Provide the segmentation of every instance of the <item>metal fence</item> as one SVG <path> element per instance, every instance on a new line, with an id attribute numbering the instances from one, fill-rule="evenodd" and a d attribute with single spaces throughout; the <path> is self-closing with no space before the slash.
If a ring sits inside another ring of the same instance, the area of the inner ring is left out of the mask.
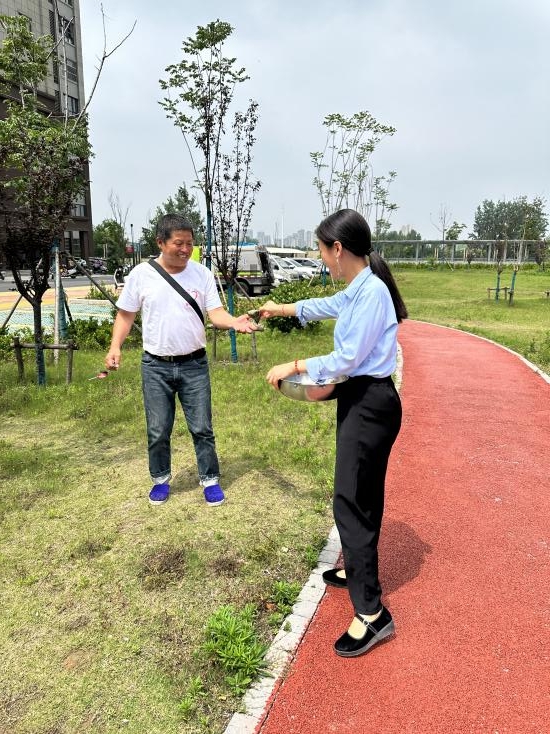
<path id="1" fill-rule="evenodd" d="M 518 264 L 525 262 L 539 262 L 547 248 L 545 241 L 524 240 L 383 240 L 377 240 L 373 245 L 385 260 L 421 263 L 435 260 L 443 262 L 460 263 L 485 263 L 506 262 Z"/>

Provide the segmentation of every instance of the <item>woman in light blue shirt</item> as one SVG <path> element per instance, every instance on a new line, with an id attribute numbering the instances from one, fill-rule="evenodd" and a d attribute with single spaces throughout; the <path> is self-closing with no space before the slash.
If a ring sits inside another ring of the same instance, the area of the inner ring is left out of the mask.
<path id="1" fill-rule="evenodd" d="M 337 414 L 335 481 L 333 510 L 342 545 L 344 568 L 326 571 L 322 576 L 327 584 L 348 589 L 355 615 L 348 629 L 334 644 L 335 651 L 339 656 L 352 657 L 362 654 L 395 631 L 391 613 L 382 604 L 378 568 L 378 543 L 383 513 L 385 476 L 390 452 L 401 426 L 401 402 L 391 376 L 396 367 L 398 322 L 407 317 L 406 308 L 387 264 L 372 248 L 370 229 L 365 219 L 354 210 L 344 209 L 326 218 L 316 230 L 321 257 L 335 279 L 344 279 L 348 287 L 332 296 L 305 300 L 292 304 L 278 304 L 270 300 L 261 309 L 262 317 L 295 316 L 303 324 L 314 320 L 335 319 L 334 348 L 330 354 L 302 359 L 275 366 L 268 373 L 267 380 L 278 390 L 280 380 L 297 373 L 306 373 L 315 381 L 346 375 L 350 379 L 336 386 Z"/>

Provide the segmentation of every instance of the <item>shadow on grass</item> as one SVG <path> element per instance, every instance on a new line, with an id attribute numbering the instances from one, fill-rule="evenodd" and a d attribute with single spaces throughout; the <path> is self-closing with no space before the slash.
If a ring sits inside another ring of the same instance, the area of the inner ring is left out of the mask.
<path id="1" fill-rule="evenodd" d="M 265 485 L 276 488 L 279 493 L 296 497 L 302 497 L 314 494 L 314 490 L 303 490 L 302 485 L 290 479 L 280 471 L 270 466 L 266 466 L 265 459 L 261 456 L 254 457 L 249 454 L 244 458 L 234 458 L 220 457 L 220 465 L 221 469 L 220 484 L 224 487 L 228 487 L 251 473 L 259 474 L 259 480 Z M 199 480 L 193 456 L 193 464 L 180 470 L 174 474 L 171 484 L 171 489 L 174 494 L 184 494 L 196 491 L 199 485 Z"/>

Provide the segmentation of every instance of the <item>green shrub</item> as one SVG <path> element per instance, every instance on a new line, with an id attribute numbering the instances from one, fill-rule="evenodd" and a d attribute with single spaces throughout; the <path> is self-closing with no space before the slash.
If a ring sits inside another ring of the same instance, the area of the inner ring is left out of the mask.
<path id="1" fill-rule="evenodd" d="M 344 286 L 341 282 L 324 286 L 320 280 L 316 279 L 310 283 L 307 281 L 301 281 L 294 283 L 284 283 L 275 288 L 270 294 L 270 298 L 277 303 L 294 303 L 300 300 L 304 300 L 312 298 L 323 298 L 334 294 Z M 303 328 L 298 319 L 294 317 L 276 317 L 266 320 L 267 327 L 271 329 L 276 329 L 284 333 L 288 333 L 295 329 L 299 330 L 305 328 L 308 332 L 316 333 L 320 327 L 320 322 L 310 322 Z"/>
<path id="2" fill-rule="evenodd" d="M 90 317 L 86 320 L 78 319 L 69 324 L 67 329 L 68 337 L 76 342 L 79 348 L 104 350 L 108 349 L 111 340 L 112 324 L 110 321 L 98 321 L 95 317 Z"/>
<path id="3" fill-rule="evenodd" d="M 23 327 L 15 331 L 9 332 L 7 328 L 0 330 L 0 362 L 9 362 L 15 360 L 13 345 L 14 338 L 18 337 L 21 342 L 30 343 L 34 343 L 34 337 L 32 329 L 27 327 Z M 22 350 L 23 354 L 23 359 L 35 359 L 35 352 L 32 350 Z"/>
<path id="4" fill-rule="evenodd" d="M 87 295 L 85 297 L 86 299 L 95 300 L 106 300 L 104 295 L 96 286 L 92 285 L 89 290 Z M 107 293 L 116 301 L 118 297 L 118 294 L 115 288 L 101 283 L 104 290 Z"/>
<path id="5" fill-rule="evenodd" d="M 68 338 L 74 340 L 80 349 L 99 350 L 104 351 L 108 350 L 111 342 L 112 322 L 109 320 L 100 321 L 93 317 L 89 317 L 87 320 L 81 319 L 76 320 L 68 325 L 67 334 Z M 141 344 L 141 335 L 133 329 L 125 341 L 125 347 L 139 347 Z"/>

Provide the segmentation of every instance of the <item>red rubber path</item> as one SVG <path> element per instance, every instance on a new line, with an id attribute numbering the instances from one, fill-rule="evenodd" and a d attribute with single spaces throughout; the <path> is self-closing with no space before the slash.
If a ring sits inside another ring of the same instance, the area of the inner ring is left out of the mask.
<path id="1" fill-rule="evenodd" d="M 339 659 L 332 650 L 333 641 L 347 628 L 353 614 L 346 591 L 328 588 L 287 676 L 269 703 L 267 716 L 257 731 L 263 734 L 471 734 L 548 734 L 550 730 L 550 577 L 549 548 L 550 510 L 550 385 L 514 355 L 493 344 L 461 332 L 409 320 L 399 328 L 404 361 L 401 393 L 404 410 L 403 426 L 391 458 L 387 484 L 387 503 L 380 548 L 381 575 L 385 602 L 394 617 L 397 635 L 356 659 Z"/>

